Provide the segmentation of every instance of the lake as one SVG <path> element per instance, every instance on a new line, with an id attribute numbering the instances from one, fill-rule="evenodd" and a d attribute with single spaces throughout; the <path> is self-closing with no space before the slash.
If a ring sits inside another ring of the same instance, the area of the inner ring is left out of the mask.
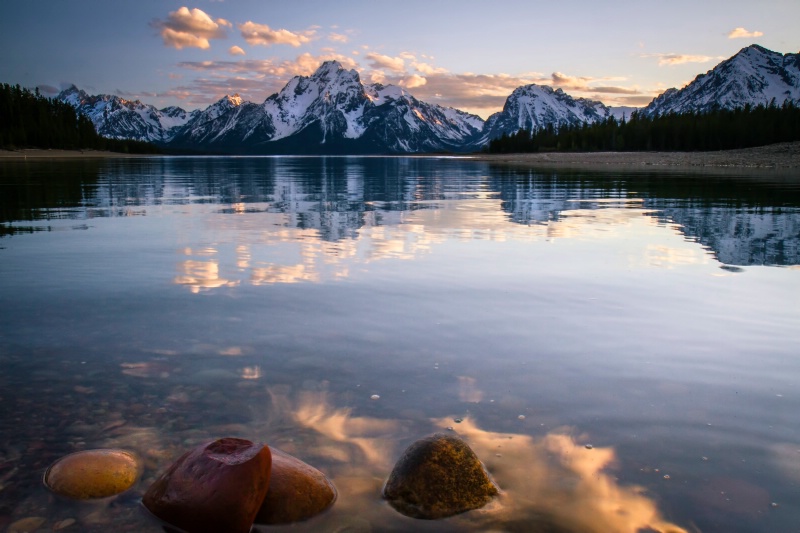
<path id="1" fill-rule="evenodd" d="M 435 531 L 704 532 L 799 531 L 800 498 L 800 176 L 736 169 L 714 173 L 526 169 L 452 158 L 152 158 L 0 163 L 0 528 L 27 516 L 44 517 L 43 531 L 75 519 L 68 531 L 162 531 L 139 507 L 140 497 L 155 477 L 183 452 L 209 439 L 232 436 L 267 442 L 321 469 L 338 486 L 338 501 L 328 513 L 291 527 L 292 531 Z M 436 432 L 459 434 L 473 447 L 503 491 L 492 505 L 442 521 L 422 521 L 401 516 L 379 497 L 382 486 L 399 455 L 413 441 Z M 131 449 L 145 461 L 143 477 L 133 490 L 109 501 L 77 503 L 56 498 L 41 485 L 44 469 L 66 453 L 100 447 Z M 258 532 L 288 529 L 258 526 Z"/>

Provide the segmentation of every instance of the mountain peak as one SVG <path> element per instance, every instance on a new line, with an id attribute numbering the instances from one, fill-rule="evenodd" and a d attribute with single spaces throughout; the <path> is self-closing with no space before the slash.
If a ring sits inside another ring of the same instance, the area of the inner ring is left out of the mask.
<path id="1" fill-rule="evenodd" d="M 658 96 L 642 111 L 643 116 L 656 116 L 673 113 L 699 112 L 704 113 L 719 109 L 733 109 L 742 108 L 746 106 L 769 105 L 773 102 L 780 107 L 786 100 L 795 103 L 800 102 L 800 54 L 783 54 L 769 50 L 759 45 L 753 44 L 742 49 L 734 56 L 723 61 L 704 74 L 698 75 L 691 83 L 679 90 L 671 89 Z"/>

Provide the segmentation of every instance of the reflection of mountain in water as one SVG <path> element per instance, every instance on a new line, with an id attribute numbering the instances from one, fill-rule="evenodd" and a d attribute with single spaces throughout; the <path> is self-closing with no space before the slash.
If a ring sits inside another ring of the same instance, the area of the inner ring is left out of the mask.
<path id="1" fill-rule="evenodd" d="M 661 222 L 676 225 L 686 238 L 701 243 L 722 263 L 734 265 L 800 265 L 800 196 L 797 186 L 791 187 L 764 179 L 710 176 L 638 175 L 613 175 L 601 176 L 585 173 L 546 173 L 507 170 L 493 175 L 492 187 L 500 191 L 504 208 L 514 222 L 522 224 L 545 224 L 558 220 L 566 212 L 576 209 L 595 209 L 613 205 L 623 205 L 635 198 L 640 199 L 638 206 L 655 214 Z"/>
<path id="2" fill-rule="evenodd" d="M 665 206 L 659 210 L 663 218 L 679 225 L 681 230 L 687 238 L 695 240 L 713 252 L 716 258 L 723 263 L 733 265 L 793 265 L 800 264 L 800 209 L 774 207 L 752 208 L 742 211 L 740 206 L 701 208 L 693 208 L 688 206 L 674 207 Z"/>
<path id="3" fill-rule="evenodd" d="M 498 200 L 509 221 L 522 225 L 547 225 L 562 220 L 566 214 L 579 210 L 632 206 L 650 212 L 662 223 L 675 225 L 689 240 L 695 240 L 710 250 L 719 261 L 733 265 L 800 265 L 800 188 L 763 179 L 671 174 L 601 174 L 575 171 L 549 172 L 493 167 L 474 162 L 427 158 L 341 158 L 162 158 L 127 160 L 61 162 L 57 165 L 3 165 L 0 169 L 3 187 L 0 204 L 0 236 L 49 229 L 40 221 L 138 215 L 149 205 L 220 204 L 220 214 L 272 213 L 280 216 L 281 226 L 315 232 L 321 241 L 333 243 L 356 239 L 365 228 L 403 226 L 420 210 L 434 210 L 443 213 L 437 219 L 446 230 L 481 230 L 487 221 L 454 216 L 460 203 L 480 199 Z"/>

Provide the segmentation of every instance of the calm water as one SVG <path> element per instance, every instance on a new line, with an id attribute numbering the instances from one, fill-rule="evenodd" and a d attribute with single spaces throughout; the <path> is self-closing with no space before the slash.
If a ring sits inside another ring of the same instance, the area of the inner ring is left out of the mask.
<path id="1" fill-rule="evenodd" d="M 319 467 L 336 483 L 340 496 L 332 511 L 291 529 L 295 531 L 725 531 L 800 531 L 800 177 L 531 171 L 453 159 L 353 158 L 158 158 L 103 161 L 0 163 L 0 528 L 27 515 L 46 517 L 45 530 L 70 517 L 81 531 L 159 531 L 137 504 L 152 479 L 183 451 L 212 437 L 235 436 L 264 441 Z M 435 523 L 404 518 L 380 500 L 381 486 L 404 447 L 434 431 L 454 431 L 467 438 L 505 493 L 490 507 Z M 109 502 L 78 504 L 55 499 L 40 485 L 44 468 L 65 453 L 95 447 L 124 447 L 145 458 L 144 477 L 132 492 Z"/>

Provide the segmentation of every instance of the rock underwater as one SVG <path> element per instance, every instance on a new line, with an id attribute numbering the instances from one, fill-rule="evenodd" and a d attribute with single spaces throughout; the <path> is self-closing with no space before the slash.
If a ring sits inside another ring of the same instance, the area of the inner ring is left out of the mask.
<path id="1" fill-rule="evenodd" d="M 269 447 L 240 438 L 223 438 L 200 446 L 183 455 L 164 472 L 148 489 L 143 498 L 143 505 L 154 515 L 165 522 L 191 533 L 248 533 L 269 489 L 271 466 L 271 453 Z"/>
<path id="2" fill-rule="evenodd" d="M 322 472 L 298 459 L 272 447 L 272 465 L 269 489 L 255 520 L 256 524 L 284 524 L 306 520 L 328 509 L 336 501 L 337 493 L 335 487 Z"/>
<path id="3" fill-rule="evenodd" d="M 82 500 L 107 498 L 125 492 L 135 484 L 141 472 L 141 466 L 138 459 L 133 453 L 118 449 L 92 449 L 69 454 L 54 462 L 45 473 L 43 482 L 51 491 L 68 498 Z"/>
<path id="4" fill-rule="evenodd" d="M 409 517 L 425 519 L 439 519 L 482 507 L 500 492 L 489 476 L 484 466 L 469 446 L 462 440 L 454 436 L 438 433 L 417 441 L 407 448 L 393 469 L 383 489 L 383 497 L 399 512 Z"/>

